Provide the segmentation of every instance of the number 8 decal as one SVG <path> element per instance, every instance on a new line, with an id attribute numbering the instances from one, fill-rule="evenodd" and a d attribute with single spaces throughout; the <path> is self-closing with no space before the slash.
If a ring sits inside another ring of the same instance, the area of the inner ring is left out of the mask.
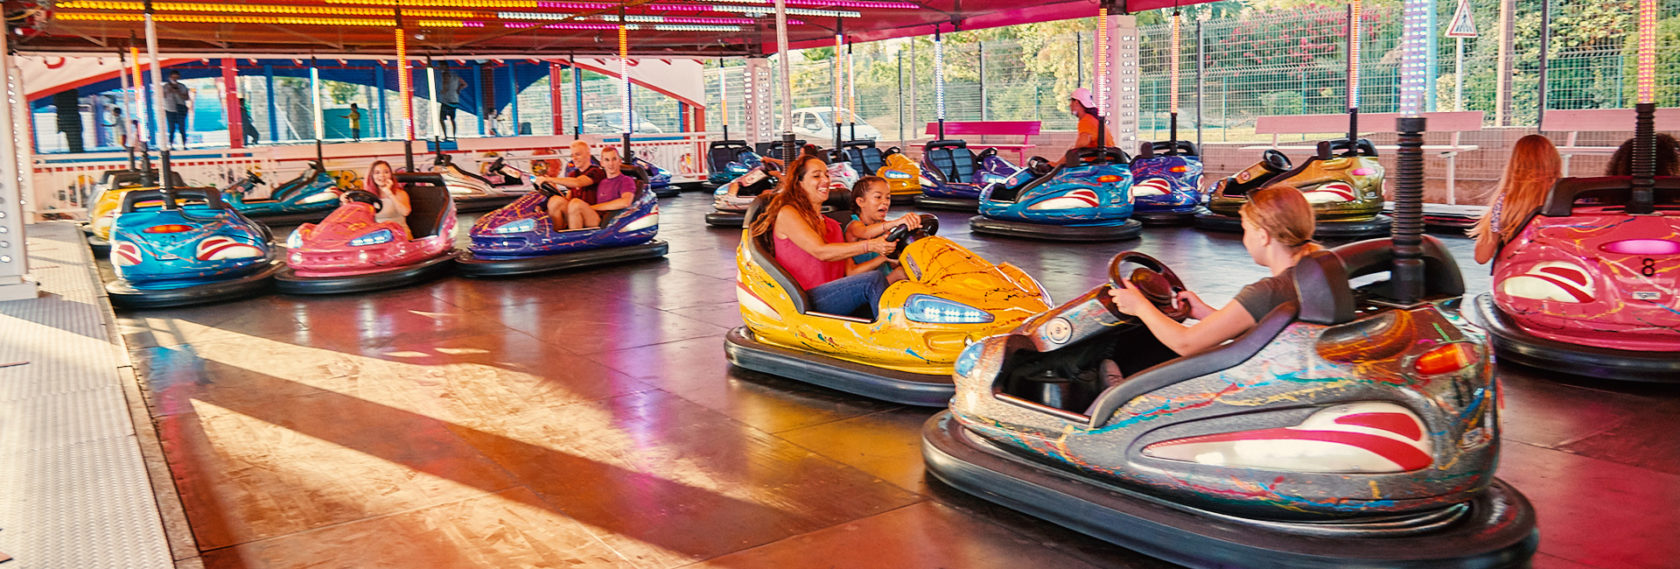
<path id="1" fill-rule="evenodd" d="M 1643 258 L 1641 272 L 1645 276 L 1654 276 L 1656 273 L 1655 260 L 1652 258 Z"/>

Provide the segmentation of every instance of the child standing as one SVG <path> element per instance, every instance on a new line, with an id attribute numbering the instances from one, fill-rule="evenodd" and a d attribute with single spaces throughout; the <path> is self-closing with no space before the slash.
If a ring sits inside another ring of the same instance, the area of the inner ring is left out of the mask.
<path id="1" fill-rule="evenodd" d="M 362 114 L 360 111 L 357 103 L 351 103 L 347 116 L 353 140 L 356 142 L 360 142 L 360 135 Z"/>

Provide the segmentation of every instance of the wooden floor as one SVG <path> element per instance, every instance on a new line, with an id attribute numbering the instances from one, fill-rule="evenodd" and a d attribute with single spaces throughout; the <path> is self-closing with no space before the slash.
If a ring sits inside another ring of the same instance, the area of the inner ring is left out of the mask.
<path id="1" fill-rule="evenodd" d="M 923 478 L 918 429 L 932 411 L 899 407 L 732 368 L 723 358 L 723 334 L 740 323 L 734 288 L 736 232 L 706 228 L 709 195 L 690 193 L 662 203 L 661 236 L 672 248 L 665 260 L 553 276 L 477 281 L 455 277 L 412 288 L 344 298 L 265 297 L 212 306 L 118 315 L 205 567 L 728 567 L 1015 568 L 1160 567 L 1164 564 L 981 502 Z M 1536 567 L 1676 568 L 1680 553 L 1680 391 L 1563 382 L 1528 371 L 1504 369 L 1504 450 L 1500 473 L 1537 504 L 1542 536 Z M 1164 259 L 1210 303 L 1221 304 L 1265 271 L 1249 260 L 1237 237 L 1182 229 L 1149 229 L 1140 241 L 1078 246 L 969 236 L 964 215 L 944 213 L 941 232 L 992 260 L 1012 262 L 1041 280 L 1058 301 L 1101 283 L 1108 258 L 1131 247 Z M 1488 270 L 1471 264 L 1468 240 L 1451 240 L 1473 292 L 1487 290 Z"/>

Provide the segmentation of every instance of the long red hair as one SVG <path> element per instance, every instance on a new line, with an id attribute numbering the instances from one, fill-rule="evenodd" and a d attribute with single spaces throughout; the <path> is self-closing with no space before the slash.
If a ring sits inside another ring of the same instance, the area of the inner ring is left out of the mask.
<path id="1" fill-rule="evenodd" d="M 819 171 L 826 171 L 827 165 L 821 158 L 810 154 L 802 154 L 792 162 L 776 191 L 765 208 L 765 213 L 753 222 L 751 229 L 752 237 L 757 238 L 770 233 L 780 212 L 789 207 L 819 234 L 823 234 L 824 223 L 819 209 L 799 187 L 799 183 L 809 174 Z"/>
<path id="2" fill-rule="evenodd" d="M 1539 210 L 1550 190 L 1562 176 L 1562 158 L 1554 145 L 1546 136 L 1531 134 L 1520 138 L 1514 145 L 1511 157 L 1497 191 L 1491 198 L 1488 209 L 1467 232 L 1472 238 L 1481 239 L 1489 236 L 1497 238 L 1499 243 L 1506 243 L 1514 239 L 1522 224 L 1530 215 Z M 1494 203 L 1499 203 L 1499 235 L 1492 235 Z"/>
<path id="3" fill-rule="evenodd" d="M 370 167 L 367 175 L 364 179 L 364 189 L 376 196 L 385 197 L 380 191 L 376 184 L 374 175 L 380 165 L 392 170 L 393 175 L 392 179 L 391 196 L 403 189 L 402 184 L 395 178 L 395 172 L 387 161 L 383 160 L 376 160 Z"/>

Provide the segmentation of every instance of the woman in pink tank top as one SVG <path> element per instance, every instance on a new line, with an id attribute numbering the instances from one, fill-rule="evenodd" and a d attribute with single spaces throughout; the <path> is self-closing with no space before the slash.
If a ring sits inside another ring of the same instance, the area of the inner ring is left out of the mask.
<path id="1" fill-rule="evenodd" d="M 885 273 L 858 267 L 850 258 L 865 253 L 887 254 L 895 247 L 885 237 L 847 243 L 838 222 L 820 214 L 821 204 L 827 199 L 830 183 L 827 166 L 820 158 L 807 154 L 795 159 L 779 190 L 771 197 L 764 214 L 752 222 L 750 237 L 757 239 L 768 233 L 772 235 L 773 253 L 778 264 L 789 273 L 810 298 L 812 311 L 837 315 L 876 317 L 880 297 L 889 283 Z"/>

